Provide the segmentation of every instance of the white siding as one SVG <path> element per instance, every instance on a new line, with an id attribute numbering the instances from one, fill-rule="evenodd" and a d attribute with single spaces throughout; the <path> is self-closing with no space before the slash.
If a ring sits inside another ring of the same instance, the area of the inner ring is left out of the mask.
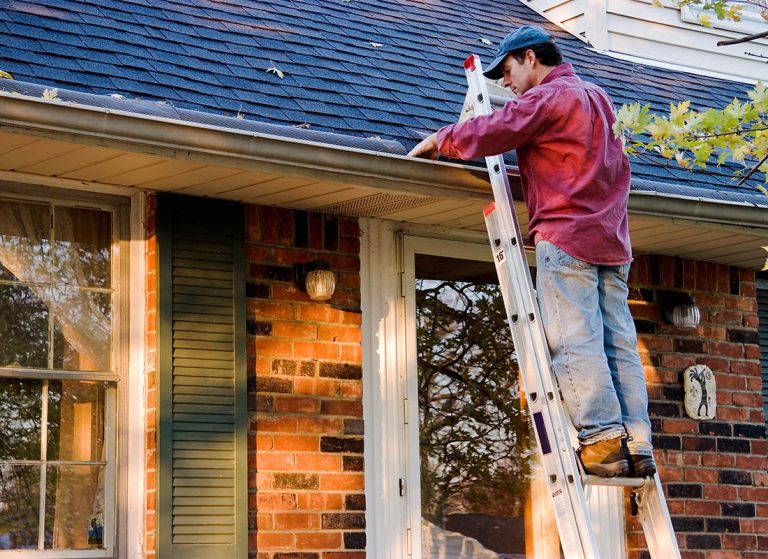
<path id="1" fill-rule="evenodd" d="M 720 40 L 739 37 L 754 32 L 754 28 L 745 24 L 743 33 L 682 21 L 680 10 L 673 8 L 658 8 L 643 0 L 619 0 L 608 3 L 607 23 L 608 35 L 607 51 L 646 58 L 663 63 L 684 66 L 696 70 L 719 72 L 726 76 L 752 80 L 768 78 L 768 59 L 760 59 L 744 54 L 750 52 L 768 56 L 768 40 L 721 47 L 715 45 Z M 768 31 L 768 23 L 763 28 Z"/>
<path id="2" fill-rule="evenodd" d="M 719 41 L 768 30 L 768 24 L 759 19 L 745 19 L 741 22 L 719 22 L 713 15 L 711 27 L 701 26 L 690 8 L 654 7 L 649 0 L 532 0 L 529 5 L 547 18 L 580 38 L 585 39 L 595 48 L 617 54 L 636 57 L 661 64 L 748 82 L 768 78 L 768 38 L 741 44 L 719 47 L 715 45 Z"/>

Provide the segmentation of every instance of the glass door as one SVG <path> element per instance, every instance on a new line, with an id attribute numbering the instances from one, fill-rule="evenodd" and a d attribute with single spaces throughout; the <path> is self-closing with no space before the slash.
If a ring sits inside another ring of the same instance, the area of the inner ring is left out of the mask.
<path id="1" fill-rule="evenodd" d="M 536 497 L 537 458 L 530 444 L 528 420 L 520 384 L 517 360 L 489 247 L 485 245 L 405 238 L 407 324 L 409 340 L 406 380 L 408 399 L 406 434 L 408 442 L 409 521 L 413 555 L 425 559 L 516 559 L 559 556 L 559 546 L 554 525 L 547 517 L 548 500 Z"/>

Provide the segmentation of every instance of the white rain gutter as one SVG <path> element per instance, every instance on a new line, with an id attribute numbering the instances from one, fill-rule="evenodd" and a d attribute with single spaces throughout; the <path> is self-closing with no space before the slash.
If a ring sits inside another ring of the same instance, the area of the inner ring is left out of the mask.
<path id="1" fill-rule="evenodd" d="M 263 134 L 71 103 L 52 101 L 0 91 L 0 131 L 32 135 L 58 140 L 215 165 L 312 178 L 415 195 L 486 202 L 491 200 L 490 186 L 485 170 L 459 164 L 426 160 Z M 715 224 L 768 230 L 768 208 L 749 204 L 682 196 L 653 190 L 654 183 L 669 189 L 670 184 L 636 181 L 650 187 L 632 192 L 629 203 L 630 213 L 684 221 L 702 221 Z M 510 167 L 513 194 L 520 199 L 519 181 L 516 168 Z"/>

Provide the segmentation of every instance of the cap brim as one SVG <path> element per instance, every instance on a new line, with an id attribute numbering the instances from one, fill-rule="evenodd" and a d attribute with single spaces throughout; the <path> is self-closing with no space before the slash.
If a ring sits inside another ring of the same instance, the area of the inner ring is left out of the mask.
<path id="1" fill-rule="evenodd" d="M 490 65 L 484 70 L 483 75 L 487 78 L 492 80 L 496 80 L 501 79 L 503 75 L 501 68 L 501 64 L 503 60 L 504 60 L 508 53 L 504 52 L 496 57 Z"/>

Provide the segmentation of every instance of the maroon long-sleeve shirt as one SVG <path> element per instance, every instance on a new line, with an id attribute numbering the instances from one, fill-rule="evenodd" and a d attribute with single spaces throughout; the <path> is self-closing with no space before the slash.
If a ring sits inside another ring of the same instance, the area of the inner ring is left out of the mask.
<path id="1" fill-rule="evenodd" d="M 561 64 L 553 69 L 540 83 L 492 114 L 441 128 L 437 135 L 439 152 L 452 158 L 469 159 L 517 150 L 523 192 L 529 214 L 529 235 L 536 240 L 548 240 L 576 258 L 595 264 L 612 265 L 624 264 L 631 260 L 627 210 L 630 179 L 630 168 L 620 140 L 615 137 L 611 127 L 615 120 L 612 103 L 603 89 L 577 77 L 570 64 Z"/>

